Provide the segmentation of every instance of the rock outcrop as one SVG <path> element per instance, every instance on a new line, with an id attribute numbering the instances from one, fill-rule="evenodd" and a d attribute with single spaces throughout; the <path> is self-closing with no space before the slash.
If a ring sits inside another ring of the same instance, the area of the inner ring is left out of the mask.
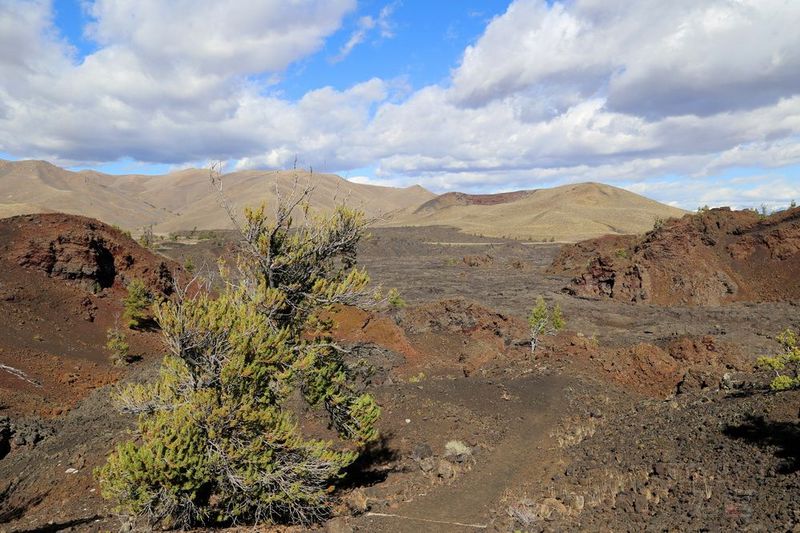
<path id="1" fill-rule="evenodd" d="M 576 296 L 595 298 L 609 298 L 629 302 L 646 302 L 662 305 L 718 305 L 735 301 L 791 301 L 800 299 L 800 236 L 800 207 L 763 217 L 752 211 L 733 211 L 723 207 L 667 221 L 659 228 L 641 237 L 595 239 L 565 247 L 551 268 L 551 272 L 577 274 L 565 291 Z"/>

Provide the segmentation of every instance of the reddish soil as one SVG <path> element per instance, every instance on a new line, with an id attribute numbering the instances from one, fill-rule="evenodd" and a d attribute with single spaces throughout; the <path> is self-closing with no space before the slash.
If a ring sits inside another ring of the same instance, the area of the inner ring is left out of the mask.
<path id="1" fill-rule="evenodd" d="M 797 307 L 785 302 L 732 303 L 699 307 L 632 304 L 619 298 L 573 298 L 560 290 L 596 253 L 638 252 L 642 239 L 620 238 L 581 243 L 560 253 L 558 246 L 492 242 L 439 228 L 380 229 L 363 245 L 360 257 L 377 284 L 398 288 L 408 306 L 391 310 L 340 309 L 335 315 L 337 340 L 376 369 L 368 384 L 384 411 L 380 423 L 383 440 L 370 449 L 337 491 L 333 518 L 316 530 L 362 532 L 633 530 L 790 530 L 800 524 L 797 405 L 800 393 L 776 395 L 764 391 L 770 376 L 751 373 L 753 358 L 778 348 L 772 337 L 786 327 L 800 329 Z M 175 264 L 148 251 L 107 226 L 81 218 L 55 215 L 0 220 L 0 311 L 12 318 L 0 338 L 0 363 L 22 370 L 41 387 L 0 370 L 0 531 L 109 531 L 119 529 L 120 521 L 99 494 L 91 470 L 101 464 L 114 443 L 126 438 L 135 420 L 117 412 L 110 397 L 114 380 L 148 380 L 154 377 L 162 350 L 157 332 L 130 332 L 135 349 L 144 359 L 120 370 L 107 363 L 105 332 L 121 309 L 123 278 L 140 277 L 161 288 L 161 264 L 172 270 Z M 741 216 L 743 234 L 722 223 L 718 233 L 700 228 L 728 246 L 747 236 L 755 240 L 751 257 L 793 266 L 792 237 L 798 218 L 790 213 L 763 221 Z M 538 295 L 564 308 L 567 330 L 545 339 L 532 358 L 524 318 Z M 188 256 L 202 271 L 219 253 L 230 253 L 228 232 L 196 245 L 169 243 L 165 253 L 181 264 Z M 113 257 L 114 281 L 107 287 L 96 287 L 108 266 L 95 251 L 100 240 Z M 457 455 L 446 451 L 453 440 L 468 450 Z M 127 255 L 135 259 L 127 270 L 117 261 Z M 263 527 L 263 531 L 303 531 L 299 528 Z M 40 238 L 31 227 L 53 228 Z M 714 218 L 728 213 L 705 213 L 712 228 Z M 702 241 L 694 247 L 718 249 Z"/>
<path id="2" fill-rule="evenodd" d="M 488 206 L 514 202 L 532 194 L 536 191 L 526 191 L 528 190 L 493 194 L 469 194 L 457 192 L 446 193 L 426 202 L 416 209 L 416 213 L 423 213 L 453 206 L 475 205 Z"/>
<path id="3" fill-rule="evenodd" d="M 763 217 L 751 211 L 732 211 L 725 208 L 712 210 L 665 222 L 663 226 L 640 238 L 603 238 L 564 247 L 550 271 L 562 274 L 580 273 L 567 287 L 568 292 L 577 296 L 609 298 L 630 302 L 648 302 L 660 305 L 716 305 L 738 301 L 800 301 L 800 245 L 800 207 Z"/>
<path id="4" fill-rule="evenodd" d="M 134 278 L 142 279 L 155 291 L 166 293 L 172 290 L 173 263 L 146 250 L 120 231 L 88 218 L 57 214 L 12 217 L 0 221 L 0 311 L 7 319 L 0 340 L 0 363 L 12 369 L 0 370 L 0 403 L 9 413 L 48 415 L 58 415 L 73 405 L 90 391 L 118 379 L 121 372 L 109 364 L 109 353 L 105 350 L 106 332 L 121 314 L 125 283 Z M 157 333 L 129 331 L 132 355 L 151 359 L 159 349 Z"/>

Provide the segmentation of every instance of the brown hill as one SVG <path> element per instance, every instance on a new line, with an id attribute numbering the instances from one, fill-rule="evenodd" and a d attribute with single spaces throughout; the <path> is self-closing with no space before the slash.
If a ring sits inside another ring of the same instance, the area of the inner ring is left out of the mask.
<path id="1" fill-rule="evenodd" d="M 92 171 L 72 172 L 43 161 L 0 161 L 0 216 L 34 213 L 60 212 L 90 216 L 135 231 L 152 224 L 156 232 L 164 233 L 184 229 L 224 229 L 232 226 L 211 185 L 208 169 L 189 169 L 162 175 L 110 175 Z M 381 217 L 395 211 L 417 206 L 433 198 L 434 194 L 419 186 L 396 188 L 353 183 L 335 175 L 289 171 L 253 171 L 232 172 L 223 177 L 225 193 L 230 203 L 239 209 L 275 200 L 275 194 L 290 195 L 296 178 L 301 186 L 307 183 L 315 188 L 310 200 L 312 211 L 326 211 L 342 201 L 364 210 L 369 217 Z"/>
<path id="2" fill-rule="evenodd" d="M 119 371 L 111 366 L 105 346 L 107 328 L 111 327 L 122 313 L 122 302 L 126 283 L 135 278 L 145 281 L 153 291 L 168 294 L 172 289 L 172 275 L 178 268 L 174 263 L 143 248 L 123 232 L 92 219 L 64 214 L 21 215 L 0 220 L 0 313 L 4 318 L 0 346 L 0 407 L 11 413 L 57 414 L 96 387 L 117 379 Z M 159 334 L 129 330 L 128 335 L 133 355 L 152 356 L 160 352 Z"/>
<path id="3" fill-rule="evenodd" d="M 164 218 L 167 214 L 155 206 L 145 203 L 140 199 L 115 189 L 101 174 L 71 172 L 43 161 L 21 161 L 13 162 L 0 160 L 0 216 L 5 217 L 21 214 L 59 212 L 89 216 L 130 229 L 138 228 Z"/>
<path id="4" fill-rule="evenodd" d="M 655 220 L 681 216 L 685 212 L 618 188 L 594 183 L 570 185 L 554 188 L 494 194 L 475 195 L 453 192 L 438 196 L 419 186 L 396 188 L 354 183 L 332 174 L 312 174 L 300 171 L 271 171 L 249 170 L 226 174 L 223 179 L 225 195 L 237 212 L 246 206 L 275 202 L 276 195 L 289 196 L 296 182 L 312 185 L 311 211 L 326 212 L 342 201 L 366 211 L 367 216 L 380 219 L 379 226 L 451 226 L 470 234 L 536 240 L 576 241 L 608 234 L 642 233 L 652 228 Z M 135 232 L 150 224 L 161 234 L 190 229 L 225 229 L 233 226 L 210 183 L 208 169 L 189 169 L 162 175 L 110 175 L 92 171 L 72 172 L 42 161 L 0 161 L 0 217 L 28 213 L 62 212 L 90 216 Z"/>
<path id="5" fill-rule="evenodd" d="M 579 274 L 566 289 L 572 294 L 591 297 L 606 297 L 624 301 L 653 303 L 663 305 L 685 304 L 694 305 L 715 305 L 736 301 L 800 301 L 800 207 L 763 217 L 752 211 L 733 211 L 723 207 L 671 221 L 642 237 L 613 238 L 607 237 L 565 247 L 553 264 L 552 272 Z"/>
<path id="6" fill-rule="evenodd" d="M 641 233 L 652 229 L 656 220 L 682 216 L 685 212 L 615 187 L 596 183 L 583 183 L 552 188 L 487 195 L 469 195 L 461 193 L 448 193 L 433 199 L 417 208 L 398 213 L 384 224 L 390 226 L 424 226 L 439 225 L 452 226 L 468 233 L 497 237 L 509 237 L 534 240 L 552 240 L 572 242 L 608 234 L 622 234 Z"/>

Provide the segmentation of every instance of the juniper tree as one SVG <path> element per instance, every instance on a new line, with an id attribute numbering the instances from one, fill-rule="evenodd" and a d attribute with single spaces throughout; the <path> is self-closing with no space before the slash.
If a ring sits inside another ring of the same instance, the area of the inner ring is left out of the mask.
<path id="1" fill-rule="evenodd" d="M 205 291 L 180 290 L 174 300 L 162 302 L 156 309 L 156 319 L 164 334 L 168 351 L 155 384 L 131 386 L 119 396 L 126 411 L 139 414 L 138 439 L 119 445 L 98 473 L 103 495 L 117 502 L 120 512 L 147 518 L 150 523 L 181 527 L 219 523 L 257 523 L 265 521 L 311 522 L 325 515 L 328 503 L 328 488 L 357 457 L 365 445 L 377 438 L 376 424 L 380 411 L 373 398 L 359 389 L 342 351 L 330 337 L 329 311 L 333 306 L 358 303 L 364 296 L 369 276 L 356 266 L 356 248 L 365 226 L 363 214 L 341 206 L 328 217 L 311 217 L 307 212 L 308 188 L 291 201 L 279 201 L 273 219 L 263 209 L 246 210 L 245 222 L 238 225 L 242 239 L 235 277 L 225 265 L 220 270 L 226 286 L 217 297 Z M 290 404 L 299 398 L 326 416 L 337 437 L 334 441 L 306 436 Z M 304 224 L 294 227 L 292 213 L 303 205 Z"/>

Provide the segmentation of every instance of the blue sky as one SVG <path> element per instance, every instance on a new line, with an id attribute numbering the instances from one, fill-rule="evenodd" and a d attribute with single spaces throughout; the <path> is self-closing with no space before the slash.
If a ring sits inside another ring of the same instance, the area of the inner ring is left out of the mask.
<path id="1" fill-rule="evenodd" d="M 780 206 L 800 196 L 800 38 L 796 29 L 800 4 L 781 0 L 623 1 L 461 0 L 457 2 L 323 0 L 214 2 L 210 0 L 11 0 L 0 3 L 0 158 L 43 158 L 71 168 L 93 168 L 111 173 L 160 173 L 223 158 L 230 169 L 287 167 L 294 161 L 358 181 L 400 186 L 419 183 L 435 191 L 491 192 L 599 180 L 690 209 L 699 205 Z"/>

